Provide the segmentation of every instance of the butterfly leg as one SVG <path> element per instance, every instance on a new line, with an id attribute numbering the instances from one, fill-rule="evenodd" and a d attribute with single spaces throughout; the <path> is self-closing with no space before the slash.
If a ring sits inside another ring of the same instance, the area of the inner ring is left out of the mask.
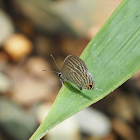
<path id="1" fill-rule="evenodd" d="M 60 79 L 61 84 L 63 85 L 64 84 L 64 80 L 62 79 Z"/>
<path id="2" fill-rule="evenodd" d="M 78 86 L 78 87 L 81 91 L 82 89 L 83 88 Z"/>

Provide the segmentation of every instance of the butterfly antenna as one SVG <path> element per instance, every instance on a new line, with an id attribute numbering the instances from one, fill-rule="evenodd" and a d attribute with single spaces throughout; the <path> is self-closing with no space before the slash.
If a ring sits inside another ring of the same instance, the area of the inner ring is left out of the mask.
<path id="1" fill-rule="evenodd" d="M 42 70 L 42 71 L 46 71 L 53 72 L 58 74 L 59 72 L 46 70 Z"/>
<path id="2" fill-rule="evenodd" d="M 55 60 L 52 54 L 50 54 L 54 61 L 60 72 L 61 72 L 61 70 Z"/>

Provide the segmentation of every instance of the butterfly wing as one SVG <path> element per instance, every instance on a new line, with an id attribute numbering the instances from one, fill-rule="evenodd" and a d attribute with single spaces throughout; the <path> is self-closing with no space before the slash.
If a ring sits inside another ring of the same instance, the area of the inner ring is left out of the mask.
<path id="1" fill-rule="evenodd" d="M 80 88 L 78 89 L 83 89 L 81 88 L 85 85 L 87 78 L 86 80 L 86 75 L 88 71 L 88 70 L 85 64 L 82 59 L 81 59 L 78 57 L 74 55 L 70 55 L 66 57 L 63 64 L 62 69 L 62 76 L 65 77 L 65 80 L 74 84 Z"/>

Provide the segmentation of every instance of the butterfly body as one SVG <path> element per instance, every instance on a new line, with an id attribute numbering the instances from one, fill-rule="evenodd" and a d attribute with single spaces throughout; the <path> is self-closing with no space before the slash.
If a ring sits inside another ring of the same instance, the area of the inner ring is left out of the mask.
<path id="1" fill-rule="evenodd" d="M 70 82 L 74 84 L 81 90 L 83 89 L 81 88 L 84 88 L 90 90 L 94 89 L 95 84 L 93 76 L 88 72 L 88 69 L 83 60 L 78 57 L 74 55 L 68 55 L 65 59 L 63 63 L 62 69 L 60 73 L 58 75 L 60 76 L 62 83 L 65 81 L 66 81 Z"/>

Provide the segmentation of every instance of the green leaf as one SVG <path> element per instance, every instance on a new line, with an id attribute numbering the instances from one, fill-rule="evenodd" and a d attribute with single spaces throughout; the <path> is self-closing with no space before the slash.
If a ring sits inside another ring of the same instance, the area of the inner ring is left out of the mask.
<path id="1" fill-rule="evenodd" d="M 61 122 L 71 116 L 90 105 L 98 101 L 103 98 L 131 77 L 134 73 L 140 69 L 140 0 L 124 0 L 107 21 L 96 35 L 90 42 L 82 54 L 81 57 L 87 65 L 89 71 L 93 76 L 95 80 L 95 86 L 100 89 L 102 89 L 102 91 L 96 89 L 88 91 L 89 90 L 84 89 L 81 91 L 76 87 L 70 83 L 65 82 L 58 95 L 47 117 L 39 127 L 30 139 L 31 140 L 38 140 L 42 138 L 48 131 Z"/>

